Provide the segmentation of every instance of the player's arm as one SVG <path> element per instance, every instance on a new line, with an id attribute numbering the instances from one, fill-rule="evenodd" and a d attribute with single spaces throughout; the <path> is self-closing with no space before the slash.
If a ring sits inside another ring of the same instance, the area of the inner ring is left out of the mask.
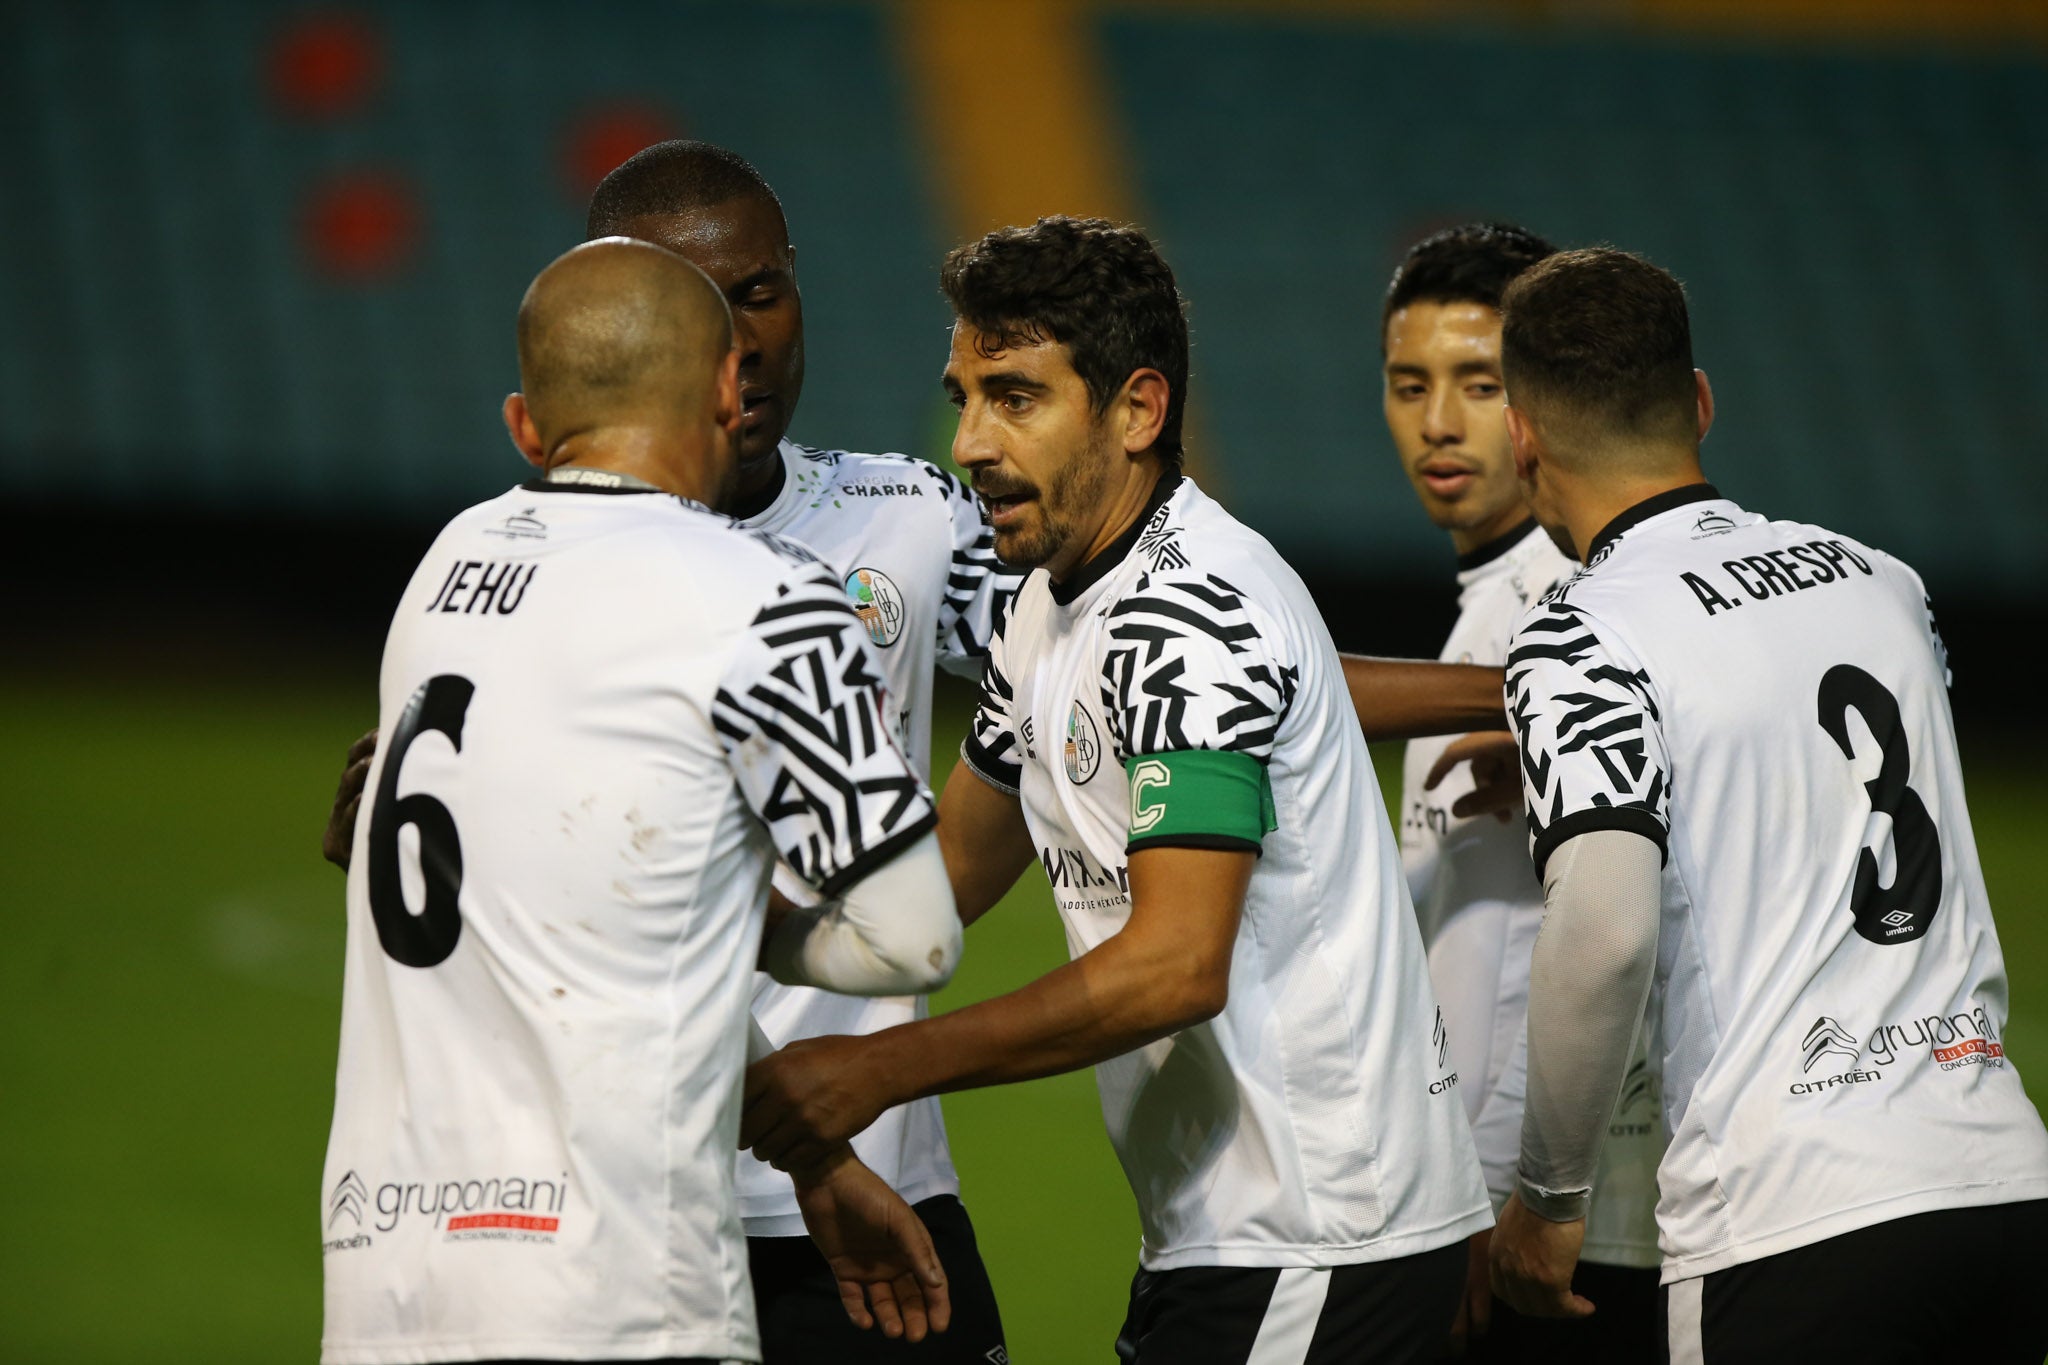
<path id="1" fill-rule="evenodd" d="M 1546 917 L 1532 957 L 1528 1021 L 1527 1086 L 1516 1186 L 1494 1230 L 1492 1253 L 1493 1290 L 1521 1313 L 1547 1317 L 1585 1316 L 1595 1305 L 1571 1291 L 1598 1155 L 1623 1083 L 1655 969 L 1669 782 L 1653 682 L 1620 645 L 1569 603 L 1554 603 L 1519 624 L 1508 657 L 1511 721 L 1520 744 L 1534 864 L 1545 886 Z"/>
<path id="2" fill-rule="evenodd" d="M 932 797 L 892 738 L 877 665 L 863 630 L 832 576 L 812 565 L 792 570 L 738 641 L 714 699 L 711 718 L 742 796 L 762 821 L 783 861 L 824 898 L 812 907 L 780 906 L 762 947 L 761 964 L 781 982 L 867 995 L 921 994 L 946 983 L 959 957 L 961 928 L 936 838 Z"/>
<path id="3" fill-rule="evenodd" d="M 1017 991 L 949 1013 L 861 1038 L 801 1039 L 748 1072 L 742 1142 L 776 1165 L 801 1164 L 867 1126 L 883 1109 L 928 1095 L 1025 1080 L 1088 1067 L 1213 1017 L 1227 1002 L 1231 953 L 1256 854 L 1240 849 L 1157 847 L 1130 855 L 1131 915 L 1123 928 L 1102 944 Z M 978 779 L 956 772 L 948 786 Z"/>
<path id="4" fill-rule="evenodd" d="M 1009 890 L 1036 856 L 1016 791 L 999 788 L 969 762 L 958 764 L 940 797 L 937 835 L 961 923 L 970 925 L 992 908 Z"/>
<path id="5" fill-rule="evenodd" d="M 950 1306 L 945 1274 L 927 1230 L 908 1203 L 860 1161 L 848 1145 L 840 1144 L 812 1164 L 792 1172 L 801 1215 L 835 1279 L 845 1311 L 855 1326 L 864 1330 L 879 1324 L 885 1336 L 918 1342 L 930 1331 L 944 1332 L 949 1324 Z M 751 1014 L 748 1018 L 747 1058 L 750 1064 L 771 1054 L 773 1045 Z"/>
<path id="6" fill-rule="evenodd" d="M 1503 670 L 1489 666 L 1340 655 L 1346 686 L 1367 739 L 1372 742 L 1501 729 L 1503 722 Z"/>

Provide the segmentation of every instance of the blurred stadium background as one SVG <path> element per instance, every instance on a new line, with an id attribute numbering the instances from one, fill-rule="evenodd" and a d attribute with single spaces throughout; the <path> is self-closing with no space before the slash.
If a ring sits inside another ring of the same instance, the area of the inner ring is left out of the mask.
<path id="1" fill-rule="evenodd" d="M 947 321 L 934 264 L 954 240 L 1047 211 L 1105 212 L 1152 228 L 1193 300 L 1197 474 L 1300 565 L 1346 647 L 1431 654 L 1451 615 L 1449 548 L 1415 511 L 1378 417 L 1377 296 L 1402 248 L 1427 229 L 1479 216 L 1515 219 L 1565 243 L 1617 242 L 1674 269 L 1693 289 L 1698 352 L 1720 395 L 1709 474 L 1746 505 L 1850 531 L 1921 567 L 1945 622 L 1979 838 L 2014 978 L 2013 1056 L 2048 1067 L 2048 800 L 2032 653 L 2048 623 L 2048 347 L 2048 7 L 2031 0 L 982 0 L 426 4 L 77 1 L 4 7 L 0 50 L 0 537 L 11 587 L 0 667 L 0 892 L 10 944 L 0 959 L 0 1360 L 30 1362 L 311 1361 L 318 1334 L 317 1180 L 330 1100 L 339 982 L 340 882 L 316 847 L 342 748 L 374 720 L 374 660 L 391 602 L 437 524 L 521 475 L 495 413 L 516 378 L 509 323 L 525 281 L 579 235 L 587 190 L 622 157 L 660 136 L 698 135 L 742 150 L 782 193 L 798 244 L 809 323 L 809 385 L 792 434 L 812 443 L 943 456 L 949 416 L 935 386 Z M 1136 1245 L 1135 1219 L 1083 1076 L 948 1100 L 956 1149 L 1020 1362 L 1107 1359 Z M 1035 877 L 975 934 L 951 1003 L 1018 985 L 1064 951 Z M 952 752 L 966 694 L 951 692 L 937 751 Z"/>

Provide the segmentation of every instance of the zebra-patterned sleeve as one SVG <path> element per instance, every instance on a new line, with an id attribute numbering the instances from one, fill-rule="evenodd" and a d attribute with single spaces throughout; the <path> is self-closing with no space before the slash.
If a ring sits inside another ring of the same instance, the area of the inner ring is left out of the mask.
<path id="1" fill-rule="evenodd" d="M 893 738 L 881 674 L 862 627 L 836 578 L 814 563 L 796 568 L 752 621 L 715 695 L 712 718 L 743 796 L 767 827 L 782 861 L 824 896 L 834 896 L 883 864 L 934 825 L 932 797 Z"/>
<path id="2" fill-rule="evenodd" d="M 937 658 L 940 666 L 965 677 L 978 674 L 999 626 L 1004 608 L 1021 583 L 1021 576 L 1003 564 L 994 553 L 992 531 L 986 523 L 977 500 L 958 478 L 934 466 L 926 465 L 927 472 L 943 488 L 952 531 L 952 550 L 945 590 L 937 618 Z"/>
<path id="3" fill-rule="evenodd" d="M 1279 728 L 1293 703 L 1299 676 L 1298 668 L 1277 657 L 1279 643 L 1263 635 L 1240 591 L 1221 578 L 1184 567 L 1168 574 L 1144 573 L 1109 613 L 1109 646 L 1104 656 L 1101 702 L 1120 759 L 1198 749 L 1242 753 L 1264 764 L 1270 759 Z"/>
<path id="4" fill-rule="evenodd" d="M 1013 689 L 1003 669 L 1000 617 L 1008 610 L 1004 603 L 983 670 L 979 699 L 961 750 L 962 758 L 985 781 L 1010 794 L 1017 795 L 1022 779 L 1021 762 L 1012 721 Z"/>
<path id="5" fill-rule="evenodd" d="M 1640 834 L 1665 850 L 1668 831 L 1668 762 L 1653 681 L 1619 642 L 1603 637 L 1593 620 L 1562 597 L 1555 597 L 1525 614 L 1512 636 L 1506 666 L 1506 697 L 1510 724 L 1518 741 L 1532 856 L 1539 879 L 1551 853 L 1569 838 L 1595 829 L 1618 829 Z"/>

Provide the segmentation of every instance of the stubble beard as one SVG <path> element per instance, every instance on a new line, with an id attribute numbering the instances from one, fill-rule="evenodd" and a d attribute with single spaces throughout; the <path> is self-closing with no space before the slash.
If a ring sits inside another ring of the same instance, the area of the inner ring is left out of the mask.
<path id="1" fill-rule="evenodd" d="M 1028 569 L 1041 566 L 1059 555 L 1079 531 L 1079 518 L 1100 506 L 1111 472 L 1111 464 L 1097 444 L 1092 445 L 1063 465 L 1040 492 L 1036 504 L 1042 521 L 1038 531 L 1027 539 L 1022 532 L 996 532 L 994 548 L 998 558 L 1010 566 Z"/>

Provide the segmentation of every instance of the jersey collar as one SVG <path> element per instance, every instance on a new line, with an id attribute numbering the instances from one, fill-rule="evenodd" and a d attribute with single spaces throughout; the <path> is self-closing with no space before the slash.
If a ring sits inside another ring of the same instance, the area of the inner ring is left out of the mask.
<path id="1" fill-rule="evenodd" d="M 1462 574 L 1483 567 L 1505 555 L 1538 529 L 1536 521 L 1531 517 L 1517 524 L 1515 528 L 1473 549 L 1460 554 L 1457 559 L 1458 571 Z"/>
<path id="2" fill-rule="evenodd" d="M 786 521 L 795 508 L 804 491 L 798 487 L 797 469 L 798 453 L 792 442 L 785 438 L 776 448 L 776 458 L 782 461 L 783 479 L 777 494 L 765 508 L 752 516 L 737 520 L 737 524 L 748 529 L 773 530 Z"/>
<path id="3" fill-rule="evenodd" d="M 1101 580 L 1125 559 L 1154 515 L 1181 485 L 1184 476 L 1178 468 L 1169 467 L 1161 475 L 1147 503 L 1128 529 L 1095 556 L 1082 565 L 1064 582 L 1050 581 L 1048 585 L 1054 601 L 1061 606 L 1071 605 L 1081 594 Z"/>
<path id="4" fill-rule="evenodd" d="M 1654 517 L 1691 503 L 1721 499 L 1722 495 L 1712 484 L 1703 482 L 1671 489 L 1640 502 L 1611 520 L 1594 539 L 1584 555 L 1584 562 L 1590 565 L 1628 531 Z"/>

